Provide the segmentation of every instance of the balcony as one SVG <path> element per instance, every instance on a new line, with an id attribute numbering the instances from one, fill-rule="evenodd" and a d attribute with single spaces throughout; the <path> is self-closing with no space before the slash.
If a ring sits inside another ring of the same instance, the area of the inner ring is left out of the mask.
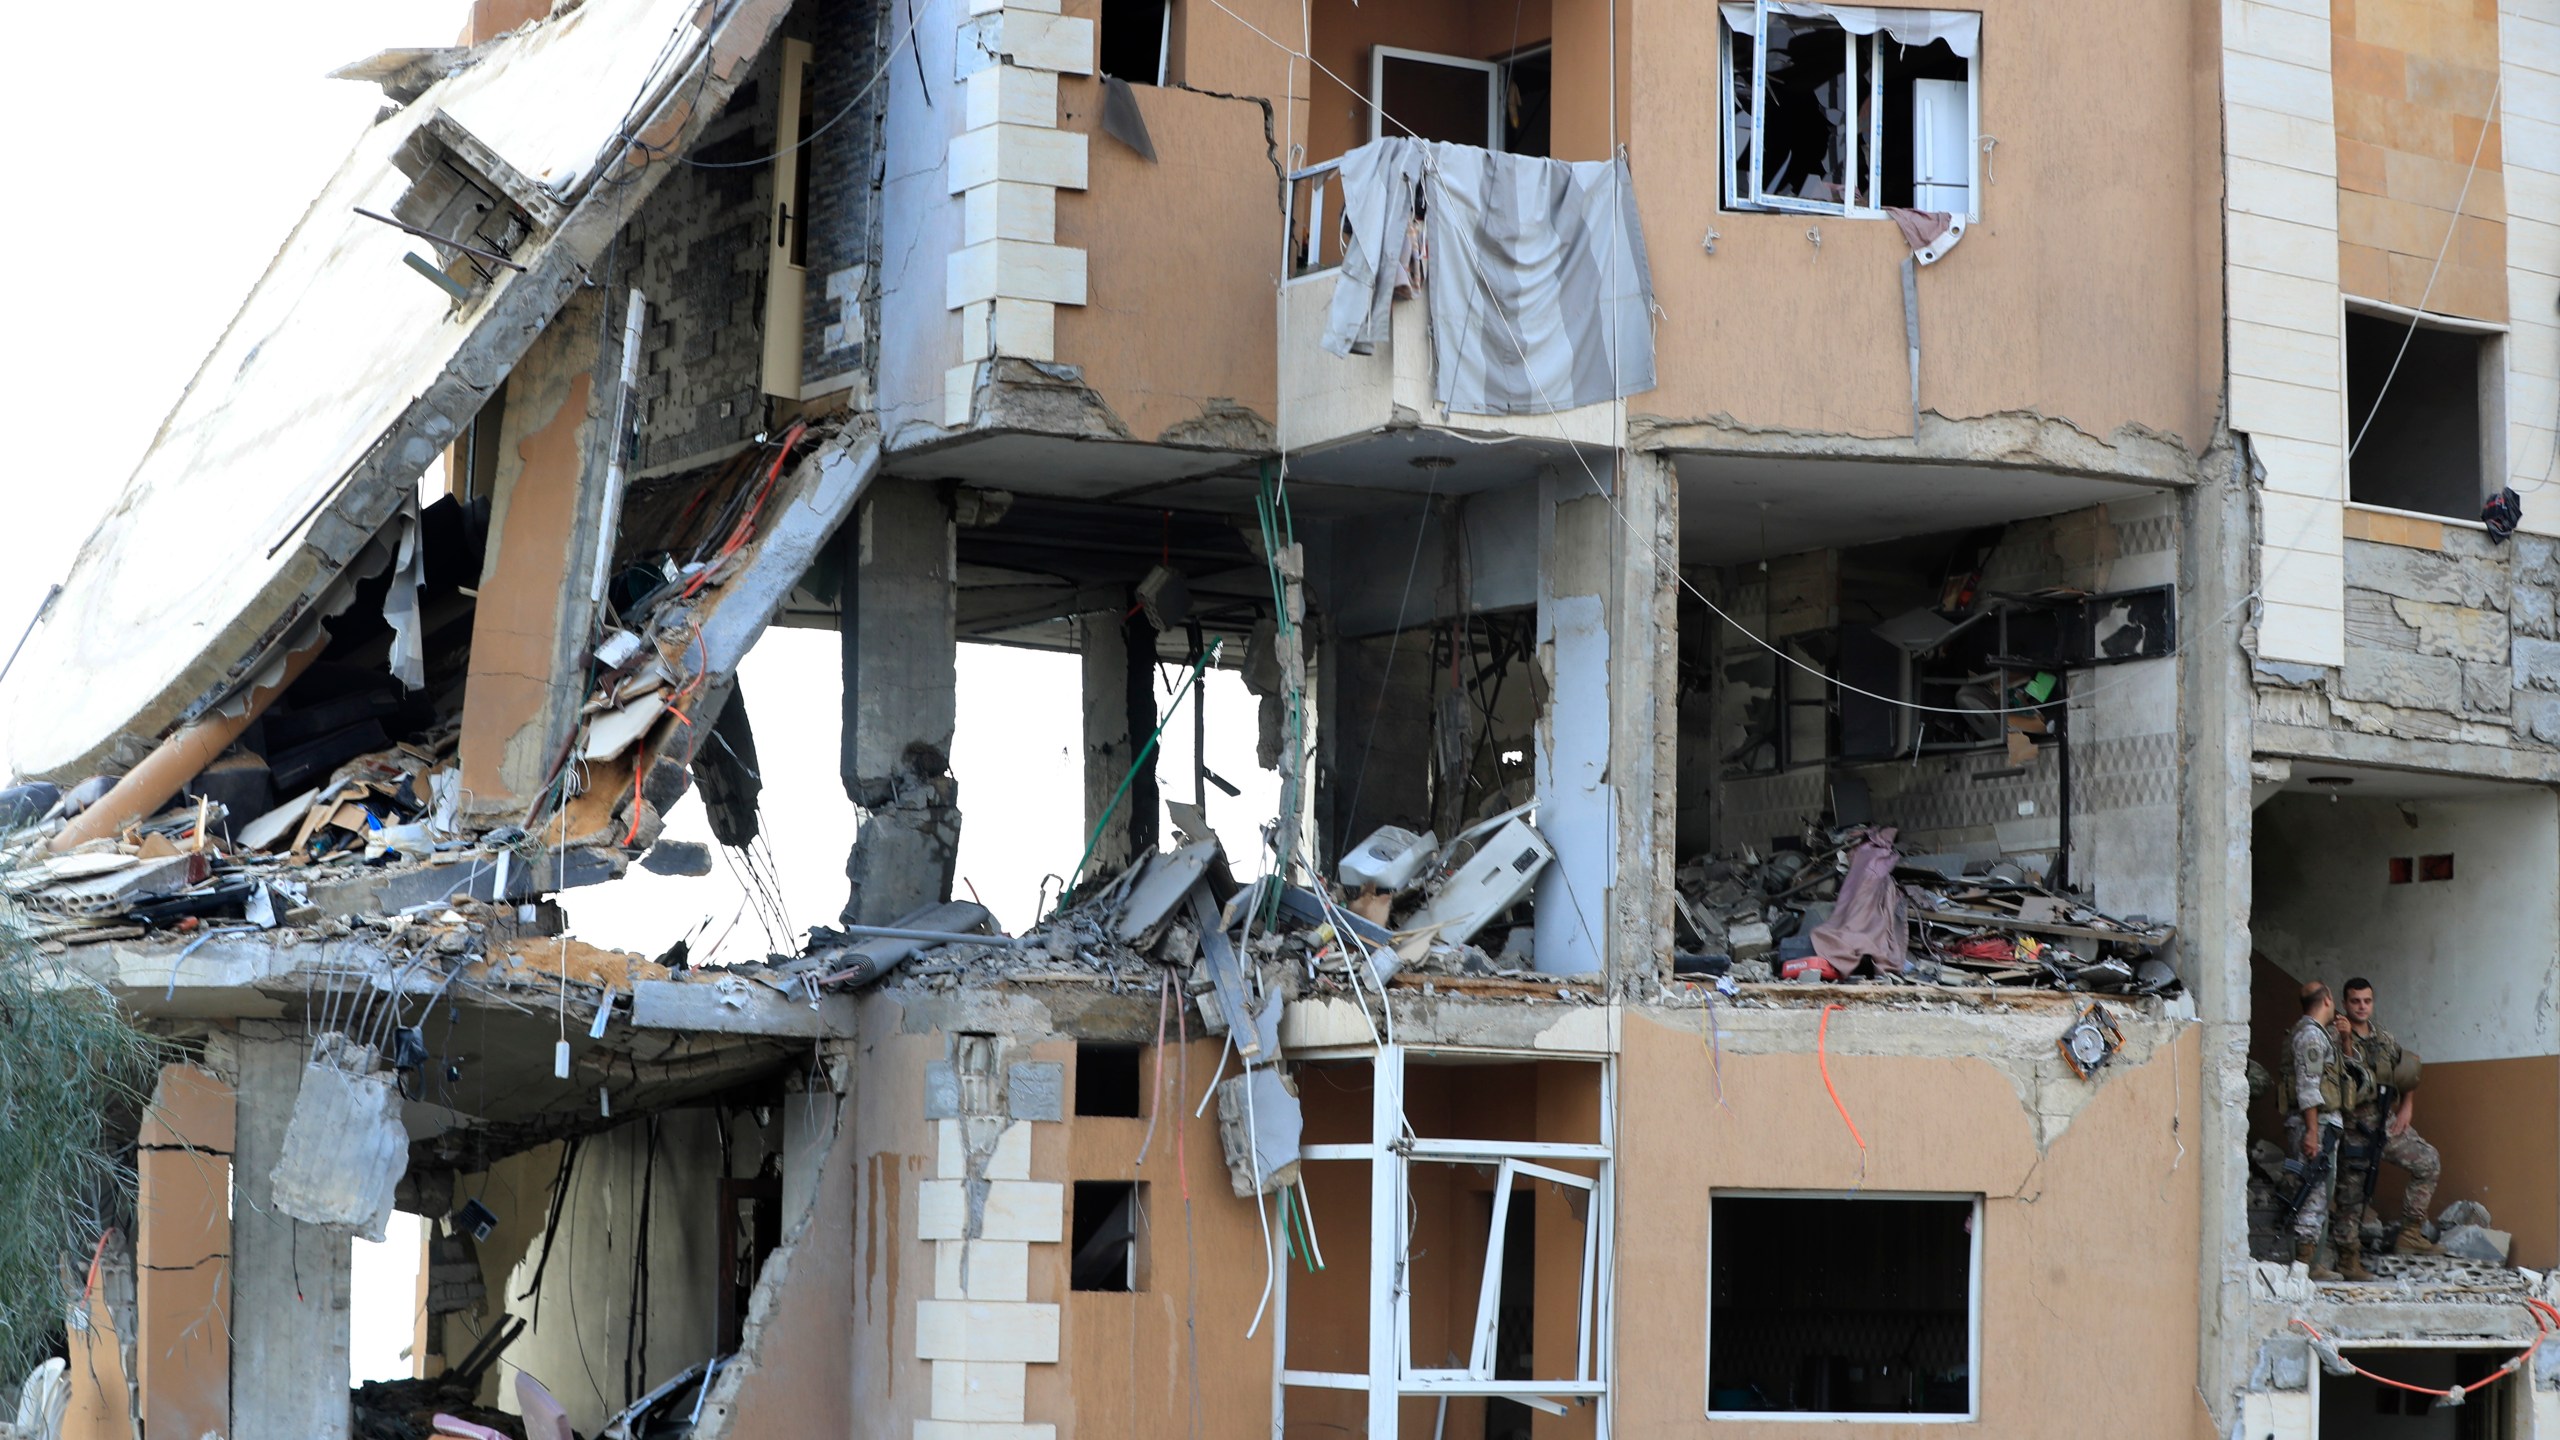
<path id="1" fill-rule="evenodd" d="M 1336 356 L 1320 346 L 1340 269 L 1342 196 L 1338 160 L 1309 167 L 1292 175 L 1288 251 L 1290 274 L 1282 289 L 1279 325 L 1279 441 L 1295 468 L 1337 483 L 1425 488 L 1416 463 L 1451 457 L 1453 450 L 1478 446 L 1455 475 L 1430 481 L 1440 490 L 1471 489 L 1529 478 L 1547 463 L 1573 468 L 1580 447 L 1614 448 L 1622 439 L 1617 404 L 1590 404 L 1543 414 L 1488 415 L 1453 412 L 1435 400 L 1430 302 L 1419 290 L 1393 302 L 1388 335 L 1369 355 Z"/>

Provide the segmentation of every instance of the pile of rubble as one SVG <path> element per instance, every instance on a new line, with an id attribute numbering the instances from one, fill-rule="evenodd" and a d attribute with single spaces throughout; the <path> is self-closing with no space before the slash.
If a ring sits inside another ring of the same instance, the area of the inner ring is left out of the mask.
<path id="1" fill-rule="evenodd" d="M 803 955 L 774 958 L 766 970 L 831 986 L 862 985 L 898 969 L 908 981 L 983 982 L 1083 977 L 1123 987 L 1150 980 L 1160 966 L 1182 971 L 1217 1034 L 1241 999 L 1215 983 L 1224 967 L 1269 971 L 1270 982 L 1245 987 L 1257 998 L 1272 993 L 1338 993 L 1374 1001 L 1402 977 L 1435 976 L 1522 980 L 1530 975 L 1530 926 L 1514 921 L 1554 852 L 1520 808 L 1489 817 L 1448 843 L 1392 827 L 1378 831 L 1341 862 L 1341 883 L 1303 886 L 1266 879 L 1240 885 L 1215 837 L 1195 818 L 1176 849 L 1144 857 L 1106 881 L 1085 887 L 1021 937 L 996 936 L 989 911 L 966 901 L 925 907 L 888 926 L 813 927 Z M 1498 954 L 1475 943 L 1490 932 L 1505 936 Z"/>
<path id="2" fill-rule="evenodd" d="M 2079 896 L 2049 886 L 2012 860 L 1970 863 L 1959 855 L 1903 856 L 1893 845 L 1893 830 L 1809 830 L 1796 847 L 1762 857 L 1752 850 L 1692 859 L 1676 872 L 1676 975 L 1732 977 L 1736 982 L 1873 980 L 1955 986 L 2022 986 L 2109 994 L 2176 995 L 2180 982 L 2164 954 L 2175 935 L 2169 924 L 2102 913 Z M 1862 884 L 1855 858 L 1863 848 L 1868 857 Z"/>

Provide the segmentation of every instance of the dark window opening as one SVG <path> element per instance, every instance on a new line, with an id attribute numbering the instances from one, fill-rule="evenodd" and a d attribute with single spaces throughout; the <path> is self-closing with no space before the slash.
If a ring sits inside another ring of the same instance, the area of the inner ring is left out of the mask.
<path id="1" fill-rule="evenodd" d="M 1143 1290 L 1141 1232 L 1143 1224 L 1143 1184 L 1119 1181 L 1077 1181 L 1073 1185 L 1071 1228 L 1071 1290 L 1087 1292 L 1128 1293 Z"/>
<path id="2" fill-rule="evenodd" d="M 2388 884 L 2397 885 L 2412 883 L 2414 862 L 2411 857 L 2391 857 L 2388 863 Z"/>
<path id="3" fill-rule="evenodd" d="M 2345 329 L 2350 498 L 2354 503 L 2477 521 L 2488 482 L 2483 440 L 2489 430 L 2483 402 L 2489 336 L 2410 325 L 2405 319 L 2348 314 Z"/>
<path id="4" fill-rule="evenodd" d="M 1534 1344 L 1536 1253 L 1535 1235 L 1536 1187 L 1515 1188 L 1508 1205 L 1502 1242 L 1500 1300 L 1497 1308 L 1493 1374 L 1497 1379 L 1534 1379 Z M 1515 1399 L 1490 1396 L 1485 1409 L 1485 1440 L 1530 1440 L 1533 1411 Z M 1489 1223 L 1493 1200 L 1489 1194 L 1483 1199 Z"/>
<path id="5" fill-rule="evenodd" d="M 1975 1203 L 1968 1199 L 1831 1198 L 1720 1194 L 1711 1200 L 1712 1289 L 1709 1410 L 1715 1414 L 1760 1412 L 1963 1415 L 1971 1413 L 1972 1291 Z M 1782 1235 L 1804 1243 L 1770 1243 Z"/>
<path id="6" fill-rule="evenodd" d="M 2517 1396 L 2531 1393 L 2511 1379 L 2474 1390 L 2512 1356 L 2508 1353 L 2395 1348 L 2346 1352 L 2347 1360 L 2373 1374 L 2433 1390 L 2464 1386 L 2466 1395 L 2460 1407 L 2449 1407 L 2437 1396 L 2405 1390 L 2356 1374 L 2322 1377 L 2317 1430 L 2323 1440 L 2392 1440 L 2396 1437 L 2440 1437 L 2444 1440 L 2509 1440 L 2519 1429 Z"/>
<path id="7" fill-rule="evenodd" d="M 1169 0 L 1104 0 L 1099 28 L 1098 65 L 1103 74 L 1134 84 L 1154 86 L 1164 83 L 1171 13 Z"/>
<path id="8" fill-rule="evenodd" d="M 2418 878 L 2421 883 L 2452 881 L 2455 877 L 2455 855 L 2448 854 L 2424 855 L 2418 857 Z"/>
<path id="9" fill-rule="evenodd" d="M 719 1182 L 721 1266 L 722 1282 L 715 1296 L 714 1330 L 719 1353 L 732 1353 L 739 1347 L 754 1288 L 766 1260 L 781 1242 L 781 1182 L 778 1175 L 746 1179 L 724 1179 Z"/>
<path id="10" fill-rule="evenodd" d="M 1142 1046 L 1123 1044 L 1080 1043 L 1077 1047 L 1075 1078 L 1074 1113 L 1079 1116 L 1108 1117 L 1136 1117 L 1142 1115 Z"/>
<path id="11" fill-rule="evenodd" d="M 1386 118 L 1377 121 L 1379 135 L 1404 134 L 1408 127 L 1416 138 L 1487 148 L 1494 147 L 1498 67 L 1454 58 L 1404 53 L 1385 53 L 1375 57 L 1376 98 Z"/>

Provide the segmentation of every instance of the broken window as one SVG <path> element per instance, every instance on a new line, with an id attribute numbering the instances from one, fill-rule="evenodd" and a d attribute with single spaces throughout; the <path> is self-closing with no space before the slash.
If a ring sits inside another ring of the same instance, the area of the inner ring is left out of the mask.
<path id="1" fill-rule="evenodd" d="M 1143 1290 L 1141 1238 L 1144 1226 L 1144 1185 L 1125 1181 L 1078 1181 L 1073 1184 L 1070 1246 L 1070 1288 L 1075 1291 L 1126 1293 Z"/>
<path id="2" fill-rule="evenodd" d="M 1823 4 L 1799 0 L 1723 4 L 1722 121 L 1725 208 L 1878 217 L 1887 205 L 1970 217 L 1975 213 L 1980 16 L 1974 13 Z"/>
<path id="3" fill-rule="evenodd" d="M 1850 1198 L 1808 1193 L 1736 1192 L 1711 1196 L 1708 1418 L 1744 1418 L 1772 1412 L 1830 1416 L 1900 1414 L 1972 1419 L 1978 1412 L 1980 1256 L 1980 1197 L 1866 1194 Z"/>
<path id="4" fill-rule="evenodd" d="M 1327 1272 L 1294 1273 L 1284 1309 L 1290 1425 L 1336 1425 L 1373 1434 L 1412 1433 L 1495 1433 L 1527 1411 L 1563 1416 L 1578 1406 L 1597 1406 L 1596 1434 L 1607 1435 L 1612 1166 L 1607 1124 L 1610 1078 L 1606 1061 L 1541 1059 L 1389 1047 L 1377 1049 L 1364 1087 L 1351 1065 L 1302 1066 L 1300 1093 L 1306 1109 L 1305 1184 L 1292 1203 L 1318 1195 L 1338 1244 Z M 1346 1253 L 1366 1218 L 1366 1296 L 1344 1293 L 1361 1257 Z M 1365 1181 L 1366 1215 L 1343 1213 L 1354 1173 Z M 1365 1346 L 1344 1311 L 1367 1315 Z M 1325 1248 L 1308 1224 L 1312 1254 Z M 1366 1133 L 1365 1144 L 1329 1138 Z M 1363 1407 L 1335 1393 L 1363 1393 Z"/>
<path id="5" fill-rule="evenodd" d="M 2349 312 L 2345 318 L 2345 363 L 2350 447 L 2348 496 L 2355 504 L 2475 521 L 2503 466 L 2491 460 L 2503 427 L 2503 361 L 2499 335 L 2400 316 Z"/>
<path id="6" fill-rule="evenodd" d="M 1100 73 L 1134 84 L 1156 86 L 1168 83 L 1172 13 L 1171 0 L 1106 0 L 1101 9 L 1097 63 Z"/>

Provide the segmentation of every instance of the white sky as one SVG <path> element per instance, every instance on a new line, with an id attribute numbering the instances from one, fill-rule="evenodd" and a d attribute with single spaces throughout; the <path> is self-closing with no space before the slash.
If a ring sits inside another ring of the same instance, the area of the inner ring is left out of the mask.
<path id="1" fill-rule="evenodd" d="M 18 223 L 0 227 L 0 273 L 11 275 L 12 344 L 0 350 L 0 410 L 15 466 L 0 482 L 0 530 L 12 537 L 12 563 L 0 567 L 0 657 L 5 655 L 117 494 L 164 416 L 285 235 L 383 101 L 374 87 L 322 79 L 327 69 L 391 46 L 451 43 L 465 18 L 465 0 L 271 0 L 250 12 L 195 0 L 137 0 L 117 8 L 114 54 L 102 63 L 93 8 L 29 5 L 15 23 L 20 55 L 48 58 L 0 92 L 0 128 L 17 137 Z M 1078 664 L 1075 657 L 964 647 L 955 758 L 964 821 L 959 873 L 1009 929 L 1027 923 L 1043 874 L 1071 870 L 1083 845 Z M 835 773 L 840 692 L 833 632 L 774 632 L 748 659 L 740 677 L 759 740 L 769 840 L 791 929 L 831 921 L 844 896 L 843 863 L 856 820 Z M 722 959 L 750 959 L 796 935 L 766 935 L 726 863 L 697 881 L 647 876 L 564 897 L 574 926 L 586 939 L 654 952 L 707 921 L 706 940 L 729 932 Z M 1276 808 L 1276 780 L 1253 764 L 1253 703 L 1231 671 L 1210 683 L 1211 768 L 1245 790 L 1238 801 L 1211 791 L 1211 817 L 1241 869 L 1250 870 L 1258 823 Z M 406 1375 L 418 1240 L 412 1225 L 383 1246 L 357 1246 L 355 1377 Z M 1191 730 L 1187 713 L 1168 726 L 1164 772 L 1170 799 L 1189 799 Z M 688 799 L 671 818 L 669 834 L 709 840 L 698 800 Z"/>

